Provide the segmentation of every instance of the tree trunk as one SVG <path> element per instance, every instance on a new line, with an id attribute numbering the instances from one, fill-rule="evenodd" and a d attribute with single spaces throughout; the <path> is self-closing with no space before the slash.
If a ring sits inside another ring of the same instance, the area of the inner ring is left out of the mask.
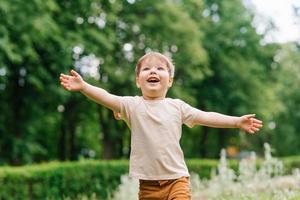
<path id="1" fill-rule="evenodd" d="M 9 127 L 10 132 L 13 136 L 12 145 L 10 148 L 10 153 L 11 151 L 10 157 L 10 161 L 12 165 L 20 165 L 22 161 L 21 160 L 23 156 L 22 155 L 22 150 L 20 144 L 15 142 L 22 139 L 22 135 L 20 126 L 24 120 L 22 120 L 21 114 L 22 110 L 22 106 L 23 102 L 22 101 L 22 95 L 23 91 L 19 84 L 19 74 L 18 69 L 20 69 L 16 66 L 13 67 L 18 71 L 14 71 L 13 74 L 11 84 L 12 82 L 11 91 L 11 96 L 10 94 L 12 113 L 12 118 Z"/>
<path id="2" fill-rule="evenodd" d="M 225 132 L 224 134 L 225 131 L 221 129 L 219 129 L 218 132 L 218 140 L 219 148 L 217 149 L 222 150 L 220 149 L 225 148 L 225 140 L 226 136 L 225 138 Z"/>
<path id="3" fill-rule="evenodd" d="M 74 113 L 76 102 L 77 101 L 72 98 L 65 104 L 65 110 L 63 114 L 62 124 L 59 142 L 59 156 L 60 160 L 66 160 L 70 159 L 73 160 L 76 158 L 75 133 L 76 126 Z"/>
<path id="4" fill-rule="evenodd" d="M 76 134 L 75 129 L 77 128 L 73 125 L 76 123 L 70 122 L 69 125 L 69 139 L 70 153 L 69 151 L 70 159 L 72 160 L 76 160 L 76 145 L 75 141 L 76 142 L 75 138 Z"/>
<path id="5" fill-rule="evenodd" d="M 59 153 L 59 159 L 62 161 L 66 160 L 66 153 L 65 155 L 66 150 L 65 146 L 66 142 L 66 134 L 65 123 L 64 125 L 65 121 L 63 121 L 61 126 L 61 130 L 59 139 L 58 143 Z M 65 120 L 64 118 L 63 120 Z"/>
<path id="6" fill-rule="evenodd" d="M 113 158 L 113 149 L 112 145 L 113 143 L 111 135 L 110 136 L 109 126 L 105 121 L 104 113 L 106 108 L 103 108 L 99 106 L 98 112 L 99 116 L 99 123 L 101 130 L 103 134 L 102 145 L 103 143 L 103 159 L 104 159 L 108 160 Z"/>
<path id="7" fill-rule="evenodd" d="M 205 158 L 207 155 L 207 151 L 206 151 L 207 149 L 206 144 L 207 144 L 209 129 L 208 127 L 203 127 L 203 132 L 200 139 L 200 154 L 202 158 Z"/>

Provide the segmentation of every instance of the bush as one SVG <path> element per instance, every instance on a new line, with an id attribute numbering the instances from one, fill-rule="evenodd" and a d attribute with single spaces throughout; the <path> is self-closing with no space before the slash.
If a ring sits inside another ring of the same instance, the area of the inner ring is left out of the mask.
<path id="1" fill-rule="evenodd" d="M 298 168 L 300 168 L 300 156 L 288 156 L 290 157 L 278 158 L 283 161 L 285 170 L 285 172 L 290 174 L 291 172 L 292 174 L 293 169 Z"/>
<path id="2" fill-rule="evenodd" d="M 110 194 L 120 183 L 120 175 L 128 172 L 128 161 L 82 161 L 80 162 L 65 162 L 63 163 L 55 162 L 44 164 L 20 167 L 6 167 L 0 168 L 0 199 L 10 200 L 27 199 L 64 199 L 64 197 L 76 198 L 80 194 L 95 194 L 102 199 L 106 199 Z"/>
<path id="3" fill-rule="evenodd" d="M 110 196 L 120 183 L 120 179 L 121 175 L 128 173 L 129 164 L 127 160 L 107 161 L 100 161 L 84 160 L 86 161 L 72 162 L 53 162 L 42 164 L 19 167 L 0 167 L 0 200 L 52 199 L 58 200 L 67 197 L 71 199 L 77 199 L 79 195 L 90 196 L 95 195 L 100 199 L 108 199 Z M 209 178 L 211 174 L 211 170 L 217 167 L 218 160 L 188 159 L 187 164 L 190 172 L 198 173 L 201 178 Z M 300 167 L 300 157 L 290 157 L 281 159 L 285 164 L 285 168 L 287 172 L 292 171 L 292 168 Z M 235 159 L 228 162 L 230 168 L 237 170 L 238 168 L 238 163 Z"/>

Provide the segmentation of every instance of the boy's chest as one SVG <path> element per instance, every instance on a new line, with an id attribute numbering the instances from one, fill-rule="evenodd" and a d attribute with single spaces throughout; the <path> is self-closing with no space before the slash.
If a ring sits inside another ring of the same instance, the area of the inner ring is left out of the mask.
<path id="1" fill-rule="evenodd" d="M 143 105 L 139 107 L 137 107 L 135 114 L 138 118 L 144 119 L 146 123 L 147 121 L 152 121 L 169 125 L 181 125 L 181 111 L 176 106 L 164 105 Z"/>

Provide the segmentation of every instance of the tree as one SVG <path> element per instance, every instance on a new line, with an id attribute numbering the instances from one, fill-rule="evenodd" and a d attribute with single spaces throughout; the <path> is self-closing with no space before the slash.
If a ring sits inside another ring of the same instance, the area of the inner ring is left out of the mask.
<path id="1" fill-rule="evenodd" d="M 77 159 L 83 144 L 78 139 L 83 129 L 91 131 L 87 126 L 95 127 L 95 112 L 98 116 L 98 122 L 100 129 L 100 136 L 96 129 L 93 135 L 103 141 L 103 151 L 98 149 L 98 153 L 102 152 L 104 158 L 120 157 L 124 155 L 124 144 L 128 144 L 128 129 L 125 129 L 125 124 L 112 119 L 112 112 L 100 106 L 96 109 L 94 105 L 78 94 L 71 94 L 60 89 L 58 83 L 59 73 L 68 71 L 74 63 L 94 54 L 96 59 L 100 64 L 100 75 L 97 79 L 84 73 L 80 65 L 78 69 L 88 81 L 113 93 L 123 95 L 136 95 L 134 72 L 134 64 L 138 57 L 150 49 L 162 51 L 171 54 L 179 53 L 183 56 L 177 57 L 174 62 L 178 62 L 178 69 L 179 77 L 183 74 L 195 74 L 194 69 L 202 78 L 205 60 L 205 52 L 197 35 L 201 34 L 195 27 L 193 20 L 180 9 L 167 1 L 163 2 L 159 1 L 147 2 L 141 1 L 131 4 L 125 1 L 103 1 L 99 2 L 89 1 L 51 1 L 46 3 L 42 1 L 35 1 L 30 4 L 19 1 L 5 1 L 1 6 L 1 30 L 4 36 L 1 40 L 1 61 L 3 66 L 0 70 L 5 70 L 1 92 L 3 96 L 1 107 L 6 111 L 5 116 L 1 117 L 1 134 L 5 138 L 1 146 L 4 161 L 16 164 L 54 158 L 67 159 Z M 190 60 L 194 61 L 187 70 L 183 63 Z M 74 60 L 71 55 L 81 47 L 82 52 L 76 55 Z M 175 86 L 171 93 L 175 94 L 180 92 Z M 188 91 L 183 92 L 187 95 Z"/>
<path id="2" fill-rule="evenodd" d="M 63 18 L 74 21 L 75 19 L 67 18 L 71 14 L 59 15 L 65 12 L 55 1 L 35 1 L 31 3 L 20 1 L 3 1 L 0 6 L 1 18 L 1 27 L 0 29 L 3 34 L 1 41 L 1 69 L 5 71 L 2 94 L 4 98 L 1 102 L 5 114 L 1 119 L 2 128 L 0 133 L 4 136 L 4 141 L 1 145 L 1 155 L 5 158 L 4 162 L 9 162 L 13 164 L 20 164 L 26 162 L 56 158 L 58 153 L 57 147 L 59 137 L 61 113 L 56 110 L 69 95 L 58 90 L 59 84 L 58 78 L 59 74 L 70 66 L 73 61 L 71 57 L 71 47 L 75 45 L 76 40 L 83 40 L 83 34 L 75 35 L 75 31 L 70 28 L 68 24 L 60 24 L 60 19 Z M 56 18 L 57 14 L 62 18 Z M 79 103 L 76 107 L 81 107 Z M 67 38 L 66 35 L 72 35 Z"/>
<path id="3" fill-rule="evenodd" d="M 279 110 L 277 115 L 275 115 L 268 125 L 269 131 L 273 133 L 272 142 L 277 154 L 283 156 L 290 155 L 294 155 L 298 154 L 298 150 L 300 146 L 299 137 L 300 127 L 298 123 L 300 119 L 299 104 L 300 98 L 298 86 L 300 83 L 299 71 L 300 53 L 299 48 L 296 43 L 283 44 L 281 50 L 278 51 L 275 57 L 276 63 L 272 66 L 278 70 L 278 78 L 276 86 L 277 90 L 277 96 L 280 100 L 284 106 L 283 109 Z"/>
<path id="4" fill-rule="evenodd" d="M 208 53 L 210 73 L 206 76 L 202 82 L 191 83 L 196 91 L 197 100 L 197 107 L 209 111 L 210 110 L 232 115 L 241 115 L 247 113 L 257 113 L 258 118 L 265 120 L 269 118 L 275 112 L 274 108 L 280 103 L 274 97 L 275 90 L 273 86 L 274 79 L 270 73 L 272 71 L 271 66 L 276 49 L 276 45 L 261 45 L 262 36 L 257 34 L 255 29 L 252 25 L 253 18 L 253 14 L 238 0 L 227 2 L 208 0 L 204 1 L 205 7 L 200 13 L 198 8 L 202 1 L 193 0 L 190 5 L 186 0 L 184 5 L 193 19 L 198 22 L 199 26 L 204 32 L 203 44 Z M 210 156 L 218 156 L 219 149 L 231 145 L 238 145 L 238 135 L 236 130 L 210 129 L 204 127 L 201 132 L 200 145 L 198 145 L 201 156 L 205 157 Z M 263 134 L 256 143 L 265 141 Z"/>

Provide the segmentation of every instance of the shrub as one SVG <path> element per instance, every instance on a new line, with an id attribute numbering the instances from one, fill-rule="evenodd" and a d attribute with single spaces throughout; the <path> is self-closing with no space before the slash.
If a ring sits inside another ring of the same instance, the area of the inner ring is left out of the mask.
<path id="1" fill-rule="evenodd" d="M 129 164 L 127 160 L 104 161 L 84 160 L 85 161 L 71 162 L 53 162 L 20 167 L 0 167 L 0 200 L 52 199 L 58 200 L 67 197 L 71 199 L 77 199 L 79 195 L 90 196 L 95 195 L 100 199 L 108 199 L 110 196 L 120 183 L 120 179 L 121 175 L 128 173 Z M 197 174 L 202 178 L 210 178 L 212 169 L 216 168 L 219 160 L 195 159 L 188 159 L 187 164 L 190 172 L 193 172 Z M 300 168 L 300 157 L 290 157 L 288 158 L 283 158 L 286 171 L 290 172 L 292 168 Z M 237 171 L 238 167 L 238 163 L 235 159 L 228 162 L 229 167 Z"/>
<path id="2" fill-rule="evenodd" d="M 79 162 L 65 162 L 63 163 L 55 162 L 44 164 L 20 167 L 6 167 L 0 168 L 0 199 L 10 200 L 25 199 L 53 199 L 57 200 L 66 197 L 75 198 L 80 194 L 95 194 L 105 200 L 110 194 L 120 183 L 120 175 L 128 172 L 128 161 L 81 161 Z"/>

